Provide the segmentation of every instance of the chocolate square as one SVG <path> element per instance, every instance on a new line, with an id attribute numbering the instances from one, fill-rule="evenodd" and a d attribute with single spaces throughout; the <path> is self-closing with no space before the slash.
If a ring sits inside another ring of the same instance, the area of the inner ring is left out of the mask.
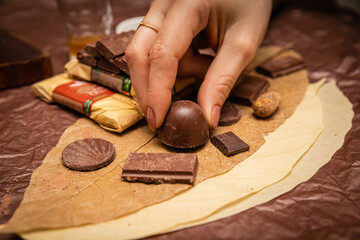
<path id="1" fill-rule="evenodd" d="M 294 72 L 299 70 L 305 68 L 305 63 L 303 59 L 296 58 L 291 56 L 281 58 L 263 64 L 257 67 L 256 71 L 267 76 L 274 78 Z"/>
<path id="2" fill-rule="evenodd" d="M 213 136 L 210 138 L 210 142 L 224 154 L 224 155 L 229 156 L 236 154 L 241 152 L 248 151 L 250 146 L 243 141 L 232 132 L 227 132 L 225 133 Z"/>
<path id="3" fill-rule="evenodd" d="M 247 75 L 236 87 L 234 87 L 230 93 L 229 100 L 236 103 L 244 105 L 251 106 L 261 94 L 265 92 L 268 88 L 270 84 L 269 83 L 267 79 L 259 77 L 251 76 Z"/>

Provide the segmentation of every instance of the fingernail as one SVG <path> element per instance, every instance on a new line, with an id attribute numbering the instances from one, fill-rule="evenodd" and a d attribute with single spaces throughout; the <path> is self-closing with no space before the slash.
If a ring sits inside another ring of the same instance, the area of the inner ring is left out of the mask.
<path id="1" fill-rule="evenodd" d="M 219 105 L 215 105 L 212 110 L 212 117 L 211 126 L 213 130 L 217 128 L 220 116 L 221 107 Z"/>
<path id="2" fill-rule="evenodd" d="M 147 109 L 147 114 L 146 118 L 149 126 L 151 129 L 151 130 L 155 132 L 156 128 L 156 121 L 154 112 L 150 106 Z"/>

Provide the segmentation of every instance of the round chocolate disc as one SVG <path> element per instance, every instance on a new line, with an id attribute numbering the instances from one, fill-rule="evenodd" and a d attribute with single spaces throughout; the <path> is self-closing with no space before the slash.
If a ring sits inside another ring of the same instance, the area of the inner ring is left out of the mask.
<path id="1" fill-rule="evenodd" d="M 113 161 L 115 157 L 115 148 L 113 144 L 103 139 L 95 138 L 88 138 L 86 139 L 79 140 L 70 144 L 63 150 L 62 155 L 62 159 L 63 165 L 71 169 L 79 171 L 89 171 L 98 169 L 103 167 L 107 165 Z"/>
<path id="2" fill-rule="evenodd" d="M 241 118 L 241 110 L 239 106 L 237 105 L 226 101 L 222 107 L 220 116 L 219 125 L 220 126 L 229 126 L 234 124 L 238 122 Z"/>
<path id="3" fill-rule="evenodd" d="M 204 144 L 208 141 L 209 137 L 209 129 L 205 114 L 203 112 L 200 106 L 194 102 L 186 100 L 178 101 L 172 103 L 162 126 L 159 132 L 159 138 L 162 143 L 169 146 L 179 148 L 194 148 Z"/>

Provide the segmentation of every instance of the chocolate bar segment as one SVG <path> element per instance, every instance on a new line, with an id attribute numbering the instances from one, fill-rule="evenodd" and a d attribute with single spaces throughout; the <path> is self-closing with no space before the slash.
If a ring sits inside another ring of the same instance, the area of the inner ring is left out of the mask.
<path id="1" fill-rule="evenodd" d="M 250 106 L 254 103 L 259 96 L 267 90 L 270 84 L 267 80 L 267 79 L 259 77 L 251 76 L 246 76 L 237 86 L 233 88 L 230 94 L 229 99 L 231 101 L 240 104 Z"/>
<path id="2" fill-rule="evenodd" d="M 198 165 L 198 160 L 196 154 L 182 153 L 130 153 L 126 160 L 121 177 L 123 181 L 133 182 L 154 183 L 158 184 L 161 183 L 177 183 L 194 184 Z"/>
<path id="3" fill-rule="evenodd" d="M 229 156 L 236 154 L 241 152 L 248 151 L 250 146 L 243 141 L 232 132 L 227 132 L 225 133 L 213 136 L 210 139 L 211 143 L 223 153 L 224 155 Z"/>
<path id="4" fill-rule="evenodd" d="M 128 67 L 127 62 L 125 56 L 126 55 L 122 55 L 122 56 L 117 57 L 112 60 L 112 63 L 117 67 L 123 72 L 127 74 L 128 76 L 129 74 L 130 76 Z"/>
<path id="5" fill-rule="evenodd" d="M 263 64 L 258 67 L 257 68 L 257 72 L 258 72 L 267 76 L 274 78 L 294 72 L 299 70 L 305 68 L 305 63 L 303 59 L 296 58 L 291 56 L 281 58 Z"/>
<path id="6" fill-rule="evenodd" d="M 97 59 L 93 56 L 89 54 L 83 50 L 80 50 L 77 54 L 77 59 L 80 61 L 78 62 L 94 67 L 98 66 L 97 65 Z"/>
<path id="7" fill-rule="evenodd" d="M 102 57 L 98 60 L 97 67 L 103 70 L 107 71 L 111 73 L 118 74 L 120 74 L 120 69 L 118 68 L 106 59 Z"/>
<path id="8" fill-rule="evenodd" d="M 119 34 L 111 35 L 107 37 L 101 39 L 97 41 L 96 46 L 96 48 L 102 56 L 103 56 L 107 59 L 110 60 L 116 57 L 124 54 L 126 49 L 130 42 L 135 32 L 136 31 L 128 31 L 130 32 L 126 32 Z"/>
<path id="9" fill-rule="evenodd" d="M 84 49 L 85 51 L 86 52 L 96 58 L 100 58 L 101 56 L 101 54 L 97 51 L 96 47 L 96 43 L 90 43 L 86 44 L 86 45 Z"/>

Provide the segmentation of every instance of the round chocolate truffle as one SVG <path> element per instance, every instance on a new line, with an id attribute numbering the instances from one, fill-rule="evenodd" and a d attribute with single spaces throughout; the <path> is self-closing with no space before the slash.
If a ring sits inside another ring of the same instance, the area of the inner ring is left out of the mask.
<path id="1" fill-rule="evenodd" d="M 70 144 L 63 150 L 62 155 L 62 159 L 63 165 L 71 169 L 79 171 L 89 171 L 98 169 L 103 167 L 107 165 L 113 161 L 115 157 L 115 148 L 113 144 L 103 139 L 95 138 L 88 138 L 86 139 L 79 140 Z"/>
<path id="2" fill-rule="evenodd" d="M 177 148 L 194 148 L 204 144 L 208 141 L 209 137 L 209 129 L 207 121 L 205 115 L 199 105 L 191 101 L 185 100 L 181 100 L 172 103 L 166 117 L 164 122 L 159 132 L 159 138 L 162 143 L 169 146 Z"/>

